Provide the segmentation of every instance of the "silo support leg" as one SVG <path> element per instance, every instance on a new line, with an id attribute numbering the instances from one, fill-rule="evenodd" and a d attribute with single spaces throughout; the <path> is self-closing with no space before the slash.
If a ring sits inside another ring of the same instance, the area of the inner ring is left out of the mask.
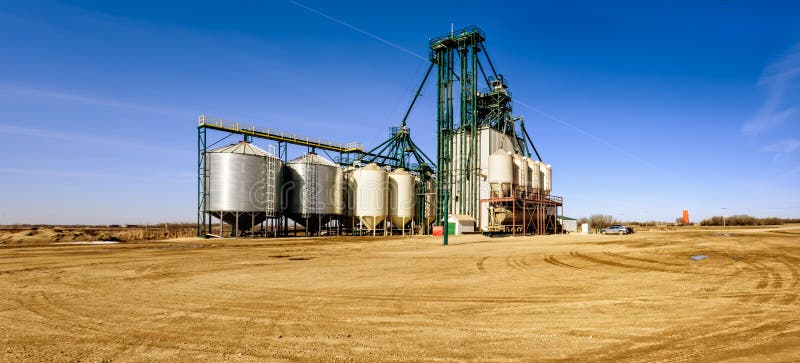
<path id="1" fill-rule="evenodd" d="M 235 212 L 235 228 L 232 232 L 233 237 L 235 238 L 239 236 L 239 224 L 240 214 L 239 212 Z"/>
<path id="2" fill-rule="evenodd" d="M 224 223 L 223 225 L 224 212 L 221 212 L 220 215 L 220 237 L 224 238 L 225 237 L 224 232 Z"/>

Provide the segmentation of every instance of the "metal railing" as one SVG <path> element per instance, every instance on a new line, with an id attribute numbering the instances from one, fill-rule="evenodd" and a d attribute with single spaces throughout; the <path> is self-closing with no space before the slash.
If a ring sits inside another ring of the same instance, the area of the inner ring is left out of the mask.
<path id="1" fill-rule="evenodd" d="M 449 33 L 433 38 L 429 41 L 429 45 L 432 46 L 439 42 L 450 38 L 455 39 L 462 37 L 471 33 L 475 33 L 479 34 L 482 39 L 485 39 L 485 33 L 478 27 L 473 25 L 453 31 Z"/>
<path id="2" fill-rule="evenodd" d="M 198 126 L 204 126 L 227 131 L 250 134 L 256 136 L 269 138 L 281 141 L 285 141 L 303 144 L 314 145 L 342 151 L 363 152 L 364 148 L 363 144 L 355 142 L 345 143 L 338 143 L 328 140 L 304 136 L 273 129 L 266 129 L 258 128 L 253 125 L 249 125 L 217 118 L 213 118 L 202 114 L 199 118 Z"/>

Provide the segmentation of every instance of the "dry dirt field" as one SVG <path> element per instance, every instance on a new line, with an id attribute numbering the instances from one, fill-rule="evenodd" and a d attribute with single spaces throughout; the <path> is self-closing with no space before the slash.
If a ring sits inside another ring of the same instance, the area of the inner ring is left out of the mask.
<path id="1" fill-rule="evenodd" d="M 247 240 L 210 240 L 188 239 L 106 245 L 0 246 L 0 361 L 465 361 L 543 360 L 548 361 L 800 361 L 800 226 L 778 228 L 644 232 L 628 236 L 563 236 L 492 238 L 477 235 L 452 238 L 450 247 L 431 237 L 391 238 L 343 238 Z M 708 259 L 693 261 L 691 256 L 705 254 Z"/>

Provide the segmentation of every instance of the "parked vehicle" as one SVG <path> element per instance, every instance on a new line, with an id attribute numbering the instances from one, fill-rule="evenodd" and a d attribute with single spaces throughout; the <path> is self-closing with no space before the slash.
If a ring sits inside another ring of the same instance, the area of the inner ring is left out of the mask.
<path id="1" fill-rule="evenodd" d="M 633 232 L 629 232 L 629 227 L 627 227 L 619 225 L 614 225 L 601 229 L 601 234 L 617 234 L 622 235 L 627 234 Z"/>

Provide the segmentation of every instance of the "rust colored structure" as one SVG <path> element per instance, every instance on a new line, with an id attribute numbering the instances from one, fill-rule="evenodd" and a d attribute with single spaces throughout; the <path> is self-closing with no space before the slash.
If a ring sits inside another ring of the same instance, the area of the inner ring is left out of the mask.
<path id="1" fill-rule="evenodd" d="M 530 191 L 515 185 L 506 195 L 494 195 L 490 198 L 480 200 L 481 208 L 488 203 L 490 221 L 488 229 L 488 233 L 504 233 L 528 235 L 540 235 L 556 233 L 560 233 L 560 228 L 557 221 L 557 215 L 563 215 L 563 197 L 542 193 L 538 190 Z M 503 217 L 497 219 L 498 211 Z M 557 213 L 560 207 L 562 213 Z"/>
<path id="2" fill-rule="evenodd" d="M 685 224 L 689 224 L 689 214 L 688 210 L 683 210 L 682 219 L 682 223 Z"/>

